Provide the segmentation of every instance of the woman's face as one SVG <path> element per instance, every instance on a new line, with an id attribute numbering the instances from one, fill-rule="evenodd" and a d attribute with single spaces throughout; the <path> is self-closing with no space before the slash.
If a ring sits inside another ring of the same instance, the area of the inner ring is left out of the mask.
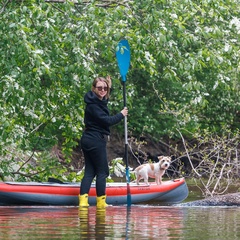
<path id="1" fill-rule="evenodd" d="M 94 91 L 99 98 L 99 99 L 103 99 L 103 97 L 105 97 L 107 93 L 108 88 L 106 83 L 102 81 L 98 81 L 96 84 Z"/>

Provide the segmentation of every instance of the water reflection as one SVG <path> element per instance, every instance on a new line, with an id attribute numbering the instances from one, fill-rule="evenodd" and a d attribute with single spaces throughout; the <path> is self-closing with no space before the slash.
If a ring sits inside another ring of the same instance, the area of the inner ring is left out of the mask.
<path id="1" fill-rule="evenodd" d="M 219 239 L 240 239 L 240 208 L 224 208 L 214 207 L 210 208 L 178 207 L 168 207 L 144 205 L 130 206 L 132 207 L 120 206 L 111 206 L 106 208 L 106 210 L 97 210 L 96 207 L 90 207 L 86 209 L 80 209 L 73 207 L 0 207 L 0 239 L 139 239 L 162 239 L 166 240 L 171 239 Z"/>
<path id="2" fill-rule="evenodd" d="M 89 208 L 89 210 L 85 210 L 84 212 L 80 212 L 80 227 L 81 239 L 94 239 L 98 237 L 102 239 L 104 237 L 116 239 L 147 239 L 152 238 L 165 239 L 169 239 L 168 236 L 180 235 L 183 227 L 183 211 L 178 208 L 160 208 L 162 209 L 151 207 L 133 207 L 129 208 L 125 207 L 110 207 L 105 210 L 107 211 L 100 210 L 100 211 L 93 208 Z"/>

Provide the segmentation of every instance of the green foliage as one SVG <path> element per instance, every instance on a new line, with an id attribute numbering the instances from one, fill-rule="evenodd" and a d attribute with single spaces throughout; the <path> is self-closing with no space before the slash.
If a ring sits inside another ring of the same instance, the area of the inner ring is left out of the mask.
<path id="1" fill-rule="evenodd" d="M 49 151 L 33 152 L 27 151 L 23 151 L 15 146 L 8 147 L 5 151 L 5 155 L 1 156 L 0 167 L 0 176 L 3 181 L 9 180 L 24 181 L 47 181 L 48 177 L 53 177 L 59 179 L 64 179 L 64 175 L 68 175 L 68 169 L 63 166 L 60 163 L 58 159 L 50 154 Z M 16 148 L 19 155 L 15 156 Z"/>
<path id="2" fill-rule="evenodd" d="M 174 134 L 176 128 L 183 128 L 190 132 L 201 131 L 207 128 L 220 133 L 223 125 L 233 129 L 239 128 L 239 105 L 237 101 L 239 97 L 239 55 L 239 45 L 237 41 L 239 33 L 239 10 L 236 10 L 236 2 L 214 1 L 197 4 L 192 1 L 167 1 L 156 5 L 156 1 L 152 1 L 151 12 L 149 8 L 150 4 L 145 4 L 151 14 L 146 14 L 142 16 L 135 16 L 135 18 L 142 26 L 141 36 L 136 35 L 140 44 L 134 53 L 134 57 L 141 60 L 142 64 L 139 71 L 139 61 L 137 61 L 132 78 L 136 89 L 135 93 L 140 94 L 140 98 L 136 95 L 134 104 L 145 118 L 135 116 L 134 127 L 139 126 L 139 130 L 147 129 L 158 136 L 162 134 Z M 134 8 L 140 8 L 137 4 Z"/>
<path id="3" fill-rule="evenodd" d="M 66 159 L 70 161 L 72 151 L 82 134 L 84 109 L 83 96 L 90 88 L 93 78 L 99 75 L 112 75 L 114 89 L 111 99 L 110 108 L 112 113 L 119 112 L 123 106 L 121 84 L 115 57 L 115 47 L 120 39 L 126 37 L 129 41 L 131 49 L 131 68 L 127 77 L 127 100 L 129 111 L 129 130 L 134 136 L 149 135 L 155 138 L 165 135 L 172 137 L 178 136 L 178 129 L 193 133 L 200 133 L 206 130 L 222 134 L 222 129 L 229 129 L 234 132 L 239 128 L 239 114 L 240 110 L 239 97 L 239 69 L 239 32 L 239 4 L 237 0 L 228 1 L 218 0 L 196 2 L 188 0 L 166 1 L 153 0 L 147 1 L 128 1 L 127 5 L 120 2 L 110 4 L 106 7 L 101 7 L 101 1 L 92 1 L 87 4 L 82 3 L 74 4 L 69 1 L 58 3 L 31 0 L 33 1 L 5 1 L 0 8 L 0 48 L 1 52 L 0 67 L 0 89 L 2 96 L 0 103 L 1 116 L 0 137 L 0 152 L 2 165 L 6 166 L 5 151 L 13 145 L 15 150 L 34 151 L 46 150 L 57 144 L 61 146 Z M 122 131 L 122 124 L 113 128 Z"/>

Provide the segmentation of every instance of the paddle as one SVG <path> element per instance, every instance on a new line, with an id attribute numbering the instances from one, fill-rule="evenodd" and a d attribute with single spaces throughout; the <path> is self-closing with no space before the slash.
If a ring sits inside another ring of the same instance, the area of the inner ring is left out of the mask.
<path id="1" fill-rule="evenodd" d="M 124 107 L 128 106 L 127 105 L 126 96 L 126 77 L 130 64 L 130 47 L 127 40 L 123 39 L 118 44 L 116 50 L 116 56 L 120 73 L 122 79 L 123 89 L 123 95 Z M 130 206 L 131 204 L 130 183 L 130 178 L 128 162 L 128 144 L 127 125 L 127 116 L 125 116 L 124 121 L 125 144 L 125 153 L 126 167 L 126 171 L 127 191 L 127 205 Z"/>

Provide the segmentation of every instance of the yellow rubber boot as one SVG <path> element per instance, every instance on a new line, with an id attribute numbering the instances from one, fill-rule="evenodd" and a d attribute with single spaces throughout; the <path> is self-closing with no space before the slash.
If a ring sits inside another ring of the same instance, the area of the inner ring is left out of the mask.
<path id="1" fill-rule="evenodd" d="M 89 206 L 88 201 L 88 194 L 82 194 L 84 195 L 79 195 L 79 207 L 88 207 Z"/>
<path id="2" fill-rule="evenodd" d="M 102 195 L 104 196 L 97 197 L 97 208 L 104 208 L 108 206 L 108 204 L 106 202 L 106 195 Z"/>

